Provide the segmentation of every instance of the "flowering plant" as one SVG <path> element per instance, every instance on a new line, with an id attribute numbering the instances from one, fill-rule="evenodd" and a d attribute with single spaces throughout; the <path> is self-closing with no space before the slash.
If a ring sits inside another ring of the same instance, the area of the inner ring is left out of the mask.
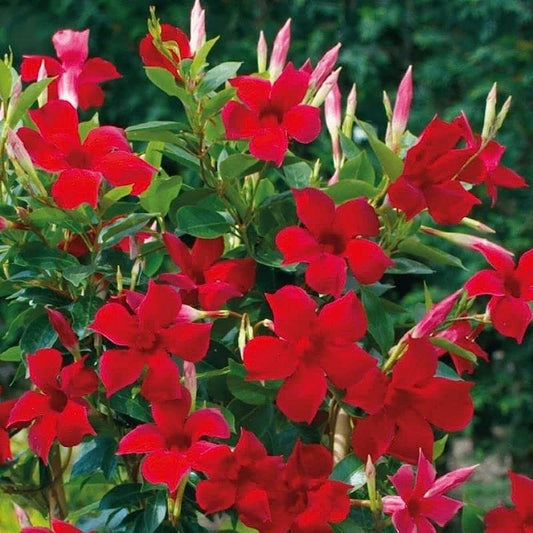
<path id="1" fill-rule="evenodd" d="M 478 362 L 489 358 L 476 340 L 487 326 L 521 343 L 532 319 L 533 249 L 519 257 L 484 237 L 494 231 L 469 216 L 485 189 L 494 205 L 499 187 L 525 187 L 525 179 L 500 163 L 505 148 L 494 139 L 508 111 L 509 99 L 498 112 L 496 86 L 488 95 L 482 134 L 474 134 L 464 113 L 450 123 L 435 117 L 416 138 L 407 128 L 413 90 L 411 66 L 399 86 L 394 109 L 385 98 L 388 126 L 384 141 L 356 113 L 356 85 L 348 95 L 343 116 L 336 64 L 340 43 L 328 50 L 315 66 L 289 63 L 290 20 L 278 32 L 270 57 L 263 33 L 259 37 L 257 73 L 241 74 L 239 61 L 210 65 L 207 59 L 217 39 L 206 40 L 204 11 L 197 0 L 191 12 L 190 35 L 168 23 L 160 24 L 153 9 L 139 49 L 148 79 L 183 106 L 187 122 L 155 121 L 121 128 L 99 124 L 97 115 L 80 123 L 78 111 L 103 104 L 101 83 L 121 76 L 107 60 L 88 57 L 88 31 L 61 30 L 52 39 L 59 59 L 25 55 L 19 75 L 8 58 L 0 64 L 2 195 L 0 235 L 4 305 L 16 308 L 20 317 L 10 327 L 11 346 L 0 355 L 1 364 L 16 368 L 12 387 L 0 405 L 0 488 L 16 497 L 21 531 L 258 531 L 262 533 L 351 531 L 431 532 L 449 522 L 465 504 L 473 520 L 462 522 L 466 533 L 483 528 L 482 512 L 445 493 L 465 483 L 476 467 L 463 467 L 438 477 L 433 463 L 442 455 L 449 434 L 467 428 L 475 412 L 471 394 Z M 403 275 L 430 276 L 432 264 L 463 266 L 459 258 L 439 248 L 439 239 L 481 254 L 492 268 L 472 273 L 465 285 L 435 304 L 427 290 L 425 312 L 420 316 L 390 300 Z M 497 507 L 483 518 L 488 530 L 530 531 L 532 481 L 523 474 L 510 473 L 515 509 Z M 331 140 L 332 175 L 325 175 L 319 163 L 300 156 L 322 131 L 323 115 Z M 50 528 L 30 525 L 26 511 L 33 507 L 47 517 Z M 87 486 L 97 487 L 99 502 L 77 505 Z M 368 151 L 354 142 L 354 126 L 365 135 Z M 464 230 L 438 229 L 453 224 Z"/>

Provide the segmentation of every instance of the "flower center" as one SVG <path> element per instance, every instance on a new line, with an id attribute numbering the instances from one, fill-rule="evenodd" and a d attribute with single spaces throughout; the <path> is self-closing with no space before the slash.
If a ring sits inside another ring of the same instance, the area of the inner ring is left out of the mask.
<path id="1" fill-rule="evenodd" d="M 276 128 L 282 123 L 283 119 L 283 115 L 281 111 L 272 106 L 268 106 L 259 114 L 259 119 L 260 123 L 263 128 Z"/>
<path id="2" fill-rule="evenodd" d="M 91 156 L 81 148 L 75 148 L 66 156 L 66 160 L 71 167 L 76 168 L 84 169 L 88 169 L 92 166 Z"/>
<path id="3" fill-rule="evenodd" d="M 152 331 L 148 328 L 145 328 L 137 333 L 135 340 L 135 344 L 136 348 L 142 352 L 153 352 L 156 348 L 159 342 L 159 337 L 156 332 Z"/>
<path id="4" fill-rule="evenodd" d="M 519 281 L 512 275 L 508 275 L 505 279 L 504 284 L 505 290 L 512 296 L 516 298 L 520 298 L 521 294 L 521 286 Z"/>
<path id="5" fill-rule="evenodd" d="M 408 511 L 410 516 L 415 517 L 419 515 L 420 513 L 420 508 L 419 501 L 416 499 L 411 499 L 407 504 Z"/>
<path id="6" fill-rule="evenodd" d="M 54 390 L 49 396 L 49 404 L 51 409 L 57 412 L 62 412 L 67 404 L 67 396 L 60 390 Z"/>
<path id="7" fill-rule="evenodd" d="M 319 240 L 323 247 L 324 252 L 330 253 L 334 255 L 339 255 L 345 251 L 346 245 L 344 237 L 341 235 L 333 233 L 327 233 L 322 235 L 321 235 Z"/>

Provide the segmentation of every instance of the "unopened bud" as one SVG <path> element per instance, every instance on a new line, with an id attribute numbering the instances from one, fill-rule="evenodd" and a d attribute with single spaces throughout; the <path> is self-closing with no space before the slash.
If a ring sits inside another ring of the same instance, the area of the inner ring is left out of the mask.
<path id="1" fill-rule="evenodd" d="M 48 87 L 46 87 L 41 93 L 38 97 L 38 106 L 43 107 L 47 103 L 48 99 Z M 45 64 L 45 61 L 43 60 L 40 65 L 38 73 L 37 80 L 38 81 L 42 80 L 48 77 L 48 75 Z"/>
<path id="2" fill-rule="evenodd" d="M 355 82 L 351 89 L 347 99 L 346 112 L 344 120 L 342 126 L 342 131 L 344 135 L 350 138 L 352 137 L 352 131 L 355 118 L 355 114 L 357 103 L 357 90 Z"/>
<path id="3" fill-rule="evenodd" d="M 510 108 L 512 100 L 513 99 L 510 95 L 504 103 L 500 111 L 496 117 L 495 124 L 495 132 L 501 128 Z"/>
<path id="4" fill-rule="evenodd" d="M 398 89 L 391 122 L 391 131 L 393 148 L 397 147 L 406 128 L 409 116 L 413 94 L 412 68 L 410 65 L 401 81 Z"/>
<path id="5" fill-rule="evenodd" d="M 309 83 L 309 88 L 312 90 L 318 89 L 329 75 L 332 71 L 338 58 L 340 48 L 342 45 L 340 42 L 324 54 L 322 58 L 318 62 L 316 67 L 312 72 Z"/>
<path id="6" fill-rule="evenodd" d="M 497 83 L 495 82 L 492 87 L 488 94 L 486 101 L 483 129 L 482 130 L 482 139 L 484 140 L 489 139 L 494 130 L 494 124 L 496 116 L 497 90 Z"/>
<path id="7" fill-rule="evenodd" d="M 270 60 L 269 69 L 270 79 L 272 82 L 276 80 L 282 72 L 285 65 L 291 40 L 291 19 L 289 18 L 277 34 L 273 44 L 272 54 Z"/>
<path id="8" fill-rule="evenodd" d="M 201 6 L 199 0 L 195 0 L 194 6 L 191 11 L 190 24 L 190 50 L 193 55 L 202 47 L 206 40 L 205 21 L 205 10 Z"/>
<path id="9" fill-rule="evenodd" d="M 311 74 L 313 70 L 312 65 L 310 58 L 307 58 L 303 65 L 298 69 L 299 71 L 304 72 L 310 75 Z"/>
<path id="10" fill-rule="evenodd" d="M 383 91 L 383 96 L 382 98 L 385 111 L 388 122 L 392 120 L 392 108 L 390 100 L 386 91 Z"/>
<path id="11" fill-rule="evenodd" d="M 263 32 L 261 29 L 257 46 L 257 57 L 258 73 L 262 73 L 266 71 L 267 66 L 268 46 Z"/>
<path id="12" fill-rule="evenodd" d="M 243 359 L 244 350 L 246 345 L 254 336 L 253 328 L 252 328 L 248 314 L 244 313 L 242 316 L 241 322 L 238 334 L 238 346 L 241 357 Z"/>
<path id="13" fill-rule="evenodd" d="M 58 334 L 60 342 L 62 343 L 65 348 L 79 358 L 79 348 L 78 339 L 71 326 L 63 314 L 56 310 L 45 307 L 48 317 L 50 323 L 55 332 Z"/>
<path id="14" fill-rule="evenodd" d="M 191 404 L 190 408 L 192 412 L 195 408 L 197 389 L 197 380 L 195 364 L 188 361 L 184 361 L 183 366 L 184 381 L 184 385 L 188 390 L 191 396 Z"/>
<path id="15" fill-rule="evenodd" d="M 468 217 L 464 217 L 459 224 L 466 226 L 482 233 L 492 234 L 497 233 L 493 229 L 481 222 L 477 220 Z"/>
<path id="16" fill-rule="evenodd" d="M 376 489 L 376 471 L 370 455 L 368 455 L 366 464 L 365 465 L 365 473 L 370 503 L 370 508 L 372 512 L 378 511 L 379 507 L 378 497 Z"/>
<path id="17" fill-rule="evenodd" d="M 318 90 L 312 100 L 311 105 L 315 107 L 320 107 L 324 102 L 327 96 L 333 87 L 337 84 L 341 68 L 340 66 L 338 69 L 331 73 Z"/>
<path id="18" fill-rule="evenodd" d="M 327 96 L 325 102 L 325 119 L 327 128 L 331 138 L 334 167 L 338 172 L 341 164 L 341 158 L 339 136 L 339 129 L 341 125 L 341 95 L 337 84 L 335 84 Z"/>

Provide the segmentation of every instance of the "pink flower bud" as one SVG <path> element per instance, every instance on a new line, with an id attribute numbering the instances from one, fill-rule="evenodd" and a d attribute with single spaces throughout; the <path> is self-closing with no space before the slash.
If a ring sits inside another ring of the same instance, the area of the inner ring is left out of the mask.
<path id="1" fill-rule="evenodd" d="M 37 77 L 37 82 L 48 77 L 44 59 L 40 65 Z M 48 88 L 45 88 L 42 93 L 38 97 L 38 102 L 39 108 L 43 106 L 47 103 L 48 99 Z"/>
<path id="2" fill-rule="evenodd" d="M 30 156 L 21 140 L 13 130 L 8 129 L 7 134 L 6 152 L 11 160 L 17 162 L 26 174 L 33 176 L 35 172 Z"/>
<path id="3" fill-rule="evenodd" d="M 330 74 L 338 58 L 340 48 L 342 44 L 338 42 L 335 46 L 325 53 L 318 63 L 311 75 L 309 86 L 312 90 L 319 88 Z"/>
<path id="4" fill-rule="evenodd" d="M 351 89 L 347 99 L 346 110 L 345 117 L 343 122 L 342 129 L 343 134 L 350 138 L 352 137 L 352 133 L 353 125 L 355 117 L 355 112 L 357 104 L 357 90 L 355 82 Z"/>
<path id="5" fill-rule="evenodd" d="M 58 335 L 60 341 L 68 350 L 77 352 L 79 350 L 78 345 L 78 339 L 66 318 L 58 311 L 45 307 L 51 325 Z"/>
<path id="6" fill-rule="evenodd" d="M 313 70 L 310 58 L 307 58 L 303 65 L 298 69 L 299 71 L 307 73 L 307 74 L 311 75 L 311 74 Z"/>
<path id="7" fill-rule="evenodd" d="M 258 73 L 266 72 L 268 50 L 268 46 L 263 32 L 261 29 L 257 47 L 257 57 Z"/>
<path id="8" fill-rule="evenodd" d="M 460 295 L 461 291 L 459 289 L 447 297 L 437 304 L 433 305 L 430 310 L 426 313 L 418 323 L 412 330 L 409 336 L 412 338 L 422 338 L 430 335 L 446 319 Z M 407 335 L 402 340 L 406 339 Z"/>
<path id="9" fill-rule="evenodd" d="M 205 10 L 201 6 L 199 0 L 195 0 L 194 6 L 191 11 L 190 26 L 190 51 L 192 55 L 196 54 L 206 41 L 205 20 Z"/>
<path id="10" fill-rule="evenodd" d="M 405 131 L 409 116 L 413 93 L 412 72 L 412 67 L 409 66 L 399 86 L 393 112 L 391 124 L 392 138 L 393 147 L 397 146 L 403 133 Z"/>
<path id="11" fill-rule="evenodd" d="M 338 69 L 331 73 L 321 86 L 313 98 L 311 105 L 315 107 L 319 107 L 325 100 L 330 91 L 337 83 L 341 68 L 339 67 Z"/>
<path id="12" fill-rule="evenodd" d="M 188 361 L 184 361 L 183 366 L 184 384 L 190 393 L 191 397 L 191 411 L 193 411 L 195 407 L 195 403 L 197 390 L 197 381 L 195 364 Z"/>
<path id="13" fill-rule="evenodd" d="M 327 128 L 331 138 L 333 159 L 335 169 L 338 171 L 341 163 L 341 158 L 339 136 L 339 129 L 341 125 L 341 96 L 337 82 L 335 84 L 326 97 L 325 104 L 325 119 Z"/>
<path id="14" fill-rule="evenodd" d="M 271 58 L 270 57 L 269 71 L 271 82 L 277 79 L 285 66 L 291 39 L 291 20 L 290 17 L 279 31 L 274 41 Z"/>

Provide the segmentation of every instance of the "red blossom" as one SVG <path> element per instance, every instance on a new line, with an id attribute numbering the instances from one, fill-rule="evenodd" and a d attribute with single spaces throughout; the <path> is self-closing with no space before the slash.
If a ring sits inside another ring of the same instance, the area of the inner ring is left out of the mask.
<path id="1" fill-rule="evenodd" d="M 187 321 L 179 316 L 182 303 L 178 292 L 172 287 L 156 284 L 151 280 L 146 295 L 131 292 L 127 293 L 123 303 L 115 302 L 107 303 L 99 309 L 89 327 L 122 348 L 118 349 L 107 349 L 102 355 L 100 366 L 100 376 L 109 396 L 139 379 L 146 365 L 149 369 L 144 378 L 140 393 L 151 401 L 159 401 L 178 397 L 180 388 L 178 368 L 169 354 L 176 355 L 187 361 L 196 362 L 200 360 L 206 355 L 209 344 L 211 324 L 205 323 L 196 324 Z"/>
<path id="2" fill-rule="evenodd" d="M 52 519 L 51 524 L 52 528 L 50 529 L 46 527 L 26 527 L 21 530 L 21 533 L 84 533 L 80 529 L 72 525 L 62 521 L 54 519 Z"/>
<path id="3" fill-rule="evenodd" d="M 327 392 L 327 378 L 337 387 L 343 389 L 355 383 L 370 367 L 375 366 L 375 359 L 355 344 L 366 332 L 367 322 L 363 307 L 355 294 L 351 291 L 341 298 L 324 306 L 317 315 L 315 302 L 302 288 L 287 285 L 273 294 L 265 295 L 273 313 L 274 332 L 278 336 L 256 336 L 245 347 L 243 357 L 249 380 L 284 379 L 278 392 L 276 402 L 281 411 L 291 420 L 310 423 L 316 414 Z"/>
<path id="4" fill-rule="evenodd" d="M 291 226 L 281 230 L 276 237 L 276 245 L 283 255 L 283 265 L 298 262 L 309 263 L 305 275 L 306 284 L 318 292 L 336 297 L 341 294 L 346 282 L 346 260 L 355 278 L 362 284 L 370 284 L 379 280 L 387 268 L 394 264 L 376 243 L 363 237 L 379 235 L 379 220 L 372 206 L 363 197 L 350 200 L 336 207 L 332 199 L 322 191 L 312 188 L 292 189 L 296 203 L 297 215 L 306 228 Z"/>
<path id="5" fill-rule="evenodd" d="M 301 103 L 307 92 L 310 74 L 296 69 L 289 63 L 274 83 L 262 78 L 251 76 L 239 76 L 230 80 L 230 84 L 237 89 L 237 96 L 241 102 L 231 101 L 224 106 L 221 114 L 227 138 L 231 140 L 242 139 L 250 139 L 250 153 L 260 160 L 271 161 L 280 166 L 287 150 L 290 138 L 306 145 L 317 138 L 321 130 L 320 112 L 318 108 Z"/>
<path id="6" fill-rule="evenodd" d="M 433 466 L 420 449 L 418 460 L 416 479 L 413 468 L 407 465 L 401 466 L 395 475 L 389 477 L 398 494 L 397 496 L 385 496 L 382 500 L 384 513 L 392 515 L 392 522 L 398 533 L 411 533 L 415 532 L 436 533 L 431 521 L 442 527 L 448 523 L 461 507 L 463 503 L 445 496 L 445 493 L 457 487 L 466 481 L 472 473 L 476 466 L 457 469 L 437 479 L 435 470 Z M 497 531 L 510 531 L 501 529 Z"/>
<path id="7" fill-rule="evenodd" d="M 514 338 L 520 344 L 533 315 L 528 302 L 533 301 L 533 249 L 526 252 L 522 255 L 516 266 L 509 252 L 499 247 L 478 245 L 475 249 L 484 255 L 485 259 L 490 263 L 494 270 L 485 269 L 478 272 L 471 277 L 465 285 L 465 289 L 470 297 L 486 294 L 491 295 L 487 308 L 490 318 L 495 329 L 503 335 Z"/>
<path id="8" fill-rule="evenodd" d="M 41 392 L 31 390 L 23 394 L 12 409 L 7 426 L 12 427 L 21 423 L 34 422 L 29 431 L 28 440 L 30 449 L 47 464 L 49 450 L 56 437 L 62 446 L 71 447 L 80 443 L 86 434 L 97 435 L 88 420 L 89 405 L 82 397 L 92 393 L 97 389 L 98 379 L 96 373 L 84 366 L 84 359 L 63 367 L 62 355 L 59 351 L 51 348 L 44 348 L 27 357 L 30 379 Z"/>
<path id="9" fill-rule="evenodd" d="M 460 171 L 475 153 L 475 149 L 470 148 L 456 149 L 457 145 L 464 135 L 462 130 L 457 124 L 444 122 L 436 116 L 421 134 L 417 141 L 407 152 L 403 173 L 387 190 L 391 204 L 405 213 L 408 221 L 426 208 L 435 221 L 440 224 L 453 224 L 458 223 L 469 214 L 473 206 L 481 201 L 465 189 L 457 177 Z"/>
<path id="10" fill-rule="evenodd" d="M 156 169 L 133 153 L 123 130 L 113 126 L 103 126 L 92 129 L 81 143 L 78 128 L 78 118 L 76 110 L 67 102 L 55 99 L 39 109 L 28 111 L 39 132 L 27 127 L 20 128 L 17 133 L 27 149 L 34 165 L 50 172 L 60 172 L 51 189 L 52 196 L 59 207 L 73 209 L 85 202 L 93 207 L 97 206 L 99 186 L 104 177 L 114 187 L 132 185 L 131 194 L 138 195 L 148 188 Z"/>
<path id="11" fill-rule="evenodd" d="M 484 517 L 485 533 L 531 533 L 533 530 L 533 479 L 521 474 L 510 471 L 508 473 L 511 483 L 511 498 L 515 508 L 509 508 L 500 506 L 489 511 Z"/>
<path id="12" fill-rule="evenodd" d="M 80 32 L 66 29 L 57 32 L 53 35 L 52 40 L 59 61 L 49 56 L 24 55 L 21 67 L 22 80 L 26 82 L 37 80 L 43 64 L 46 77 L 58 77 L 48 85 L 48 101 L 60 99 L 67 101 L 75 108 L 80 107 L 85 111 L 90 107 L 100 107 L 104 101 L 104 93 L 99 86 L 100 83 L 122 77 L 112 63 L 98 57 L 88 59 L 88 51 L 89 29 Z"/>
<path id="13" fill-rule="evenodd" d="M 69 350 L 78 351 L 78 339 L 70 324 L 61 312 L 45 307 L 50 323 L 58 335 L 59 339 L 63 346 Z"/>
<path id="14" fill-rule="evenodd" d="M 474 384 L 461 381 L 455 381 L 435 376 L 438 360 L 437 350 L 426 337 L 421 339 L 410 339 L 407 351 L 395 365 L 391 375 L 386 375 L 374 366 L 363 377 L 358 383 L 348 389 L 344 401 L 359 407 L 368 413 L 367 417 L 358 419 L 352 436 L 354 453 L 364 461 L 370 454 L 374 463 L 381 455 L 388 454 L 406 462 L 416 464 L 419 447 L 429 459 L 433 456 L 433 434 L 431 426 L 447 431 L 459 431 L 469 423 L 473 415 L 473 404 L 469 392 Z"/>
<path id="15" fill-rule="evenodd" d="M 194 306 L 199 304 L 202 309 L 210 311 L 219 309 L 228 299 L 241 296 L 250 291 L 255 282 L 255 262 L 252 258 L 220 260 L 224 250 L 224 241 L 223 237 L 212 239 L 197 238 L 191 250 L 179 237 L 165 231 L 163 238 L 167 250 L 174 263 L 180 268 L 181 272 L 177 274 L 161 274 L 159 279 L 181 288 L 180 293 L 185 304 Z"/>
<path id="16" fill-rule="evenodd" d="M 227 423 L 220 411 L 213 408 L 200 409 L 190 414 L 191 398 L 188 390 L 182 387 L 179 399 L 175 399 L 162 402 L 154 402 L 151 409 L 154 423 L 142 424 L 124 436 L 119 443 L 117 454 L 145 454 L 141 467 L 142 476 L 149 482 L 155 484 L 165 484 L 171 493 L 176 490 L 182 478 L 195 466 L 201 455 L 211 448 L 218 445 L 201 440 L 203 437 L 228 438 L 231 434 Z"/>
<path id="17" fill-rule="evenodd" d="M 0 402 L 0 466 L 4 464 L 13 457 L 10 448 L 10 438 L 6 428 L 10 413 L 17 400 L 17 398 Z M 2 391 L 1 386 L 0 388 L 0 394 Z"/>

